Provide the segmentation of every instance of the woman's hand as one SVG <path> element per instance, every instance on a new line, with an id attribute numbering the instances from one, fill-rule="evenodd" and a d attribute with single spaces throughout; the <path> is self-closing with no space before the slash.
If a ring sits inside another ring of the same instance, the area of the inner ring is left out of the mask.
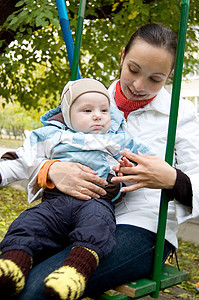
<path id="1" fill-rule="evenodd" d="M 175 169 L 159 157 L 155 156 L 149 156 L 139 153 L 138 155 L 124 150 L 125 151 L 121 151 L 121 155 L 125 157 L 120 161 L 118 165 L 113 167 L 113 170 L 118 173 L 119 176 L 111 178 L 113 182 L 132 182 L 133 184 L 126 187 L 122 187 L 121 192 L 127 192 L 136 190 L 140 188 L 165 189 L 172 189 L 175 183 L 177 174 Z M 128 160 L 130 160 L 136 163 L 134 164 Z"/>
<path id="2" fill-rule="evenodd" d="M 50 168 L 48 173 L 48 177 L 55 185 L 57 189 L 64 193 L 79 199 L 82 200 L 88 200 L 92 198 L 98 198 L 102 195 L 106 194 L 105 190 L 97 185 L 98 184 L 102 186 L 106 185 L 107 183 L 105 180 L 97 176 L 97 172 L 94 171 L 88 167 L 80 164 L 81 163 L 67 162 L 55 162 Z"/>

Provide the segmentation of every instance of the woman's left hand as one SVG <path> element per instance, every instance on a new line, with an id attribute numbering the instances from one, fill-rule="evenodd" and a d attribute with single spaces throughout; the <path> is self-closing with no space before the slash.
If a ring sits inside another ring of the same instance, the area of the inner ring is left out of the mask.
<path id="1" fill-rule="evenodd" d="M 162 189 L 172 189 L 175 183 L 177 174 L 176 170 L 172 167 L 166 162 L 158 156 L 148 156 L 141 153 L 135 154 L 125 150 L 120 153 L 124 157 L 123 161 L 120 161 L 118 165 L 113 167 L 113 170 L 118 173 L 119 176 L 113 177 L 112 180 L 114 182 L 132 182 L 133 184 L 126 187 L 122 187 L 121 191 L 126 192 L 133 191 L 141 188 Z M 135 166 L 130 160 L 136 163 Z"/>

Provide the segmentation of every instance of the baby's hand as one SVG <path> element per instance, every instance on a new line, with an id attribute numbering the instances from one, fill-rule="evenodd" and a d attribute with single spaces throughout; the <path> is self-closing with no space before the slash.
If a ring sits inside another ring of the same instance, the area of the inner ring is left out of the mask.
<path id="1" fill-rule="evenodd" d="M 129 161 L 126 157 L 122 157 L 119 161 L 119 164 L 118 165 L 113 167 L 112 169 L 117 173 L 117 176 L 123 176 L 123 173 L 121 172 L 120 171 L 122 167 L 133 167 L 134 165 L 133 163 Z"/>

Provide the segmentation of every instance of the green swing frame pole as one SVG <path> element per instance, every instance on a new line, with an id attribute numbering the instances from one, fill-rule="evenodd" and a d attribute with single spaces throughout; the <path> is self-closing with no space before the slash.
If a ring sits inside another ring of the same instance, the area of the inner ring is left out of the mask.
<path id="1" fill-rule="evenodd" d="M 83 0 L 81 1 L 80 2 L 78 16 L 76 32 L 75 43 L 74 53 L 72 65 L 71 76 L 71 80 L 73 81 L 77 79 L 77 74 L 79 61 L 80 55 L 80 50 L 82 38 L 82 34 L 84 18 L 85 11 L 86 5 L 86 0 Z"/>
<path id="2" fill-rule="evenodd" d="M 179 102 L 181 85 L 184 55 L 186 40 L 186 35 L 188 19 L 189 9 L 189 0 L 181 0 L 181 7 L 179 27 L 178 40 L 177 53 L 176 60 L 176 64 L 174 72 L 174 79 L 173 84 L 171 106 L 170 111 L 170 115 L 168 131 L 167 144 L 165 157 L 165 161 L 171 165 L 173 164 L 173 157 L 175 141 L 177 122 Z M 156 281 L 156 291 L 152 295 L 153 298 L 158 298 L 160 287 L 160 277 L 162 266 L 162 262 L 164 247 L 164 242 L 166 226 L 168 205 L 169 199 L 167 195 L 163 189 L 161 194 L 161 198 L 159 216 L 159 222 L 157 234 L 156 245 L 154 260 L 154 266 L 152 280 Z"/>

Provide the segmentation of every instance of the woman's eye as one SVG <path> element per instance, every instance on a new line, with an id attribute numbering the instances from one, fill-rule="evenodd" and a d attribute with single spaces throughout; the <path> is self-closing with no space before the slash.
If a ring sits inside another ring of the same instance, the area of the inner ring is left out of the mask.
<path id="1" fill-rule="evenodd" d="M 129 68 L 129 71 L 134 74 L 138 73 L 136 70 Z"/>
<path id="2" fill-rule="evenodd" d="M 161 79 L 158 79 L 150 78 L 151 81 L 157 83 L 161 82 Z"/>

